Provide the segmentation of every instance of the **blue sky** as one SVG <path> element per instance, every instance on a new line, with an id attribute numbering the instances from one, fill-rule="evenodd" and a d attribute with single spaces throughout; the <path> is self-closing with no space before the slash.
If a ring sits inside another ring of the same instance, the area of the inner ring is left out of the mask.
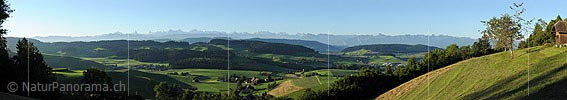
<path id="1" fill-rule="evenodd" d="M 150 31 L 183 30 L 188 31 L 194 29 L 212 31 L 239 32 L 252 32 L 263 31 L 295 33 L 320 33 L 343 34 L 376 34 L 381 33 L 389 35 L 420 34 L 441 34 L 445 35 L 476 38 L 480 36 L 479 32 L 484 26 L 479 22 L 504 13 L 511 13 L 508 7 L 517 1 L 495 0 L 442 0 L 438 1 L 420 0 L 393 0 L 389 1 L 383 0 L 150 0 L 28 0 L 9 0 L 12 8 L 16 10 L 4 25 L 10 32 L 8 36 L 28 37 L 57 35 L 62 36 L 89 36 L 117 32 L 133 32 L 146 33 Z M 547 1 L 523 1 L 527 10 L 525 18 L 541 18 L 548 20 L 560 15 L 567 16 L 567 2 L 559 0 Z"/>

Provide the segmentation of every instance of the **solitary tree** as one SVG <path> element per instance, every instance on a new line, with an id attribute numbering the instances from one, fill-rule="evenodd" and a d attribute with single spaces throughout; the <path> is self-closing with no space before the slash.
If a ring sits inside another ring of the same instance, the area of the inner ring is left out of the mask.
<path id="1" fill-rule="evenodd" d="M 527 29 L 523 26 L 528 24 L 532 21 L 527 21 L 522 18 L 521 16 L 525 11 L 526 10 L 520 7 L 524 4 L 522 3 L 519 4 L 515 3 L 510 8 L 515 11 L 515 15 L 504 14 L 500 17 L 494 17 L 488 21 L 480 21 L 486 25 L 486 29 L 482 31 L 482 35 L 483 34 L 487 36 L 491 39 L 496 42 L 495 46 L 499 48 L 503 48 L 504 50 L 505 51 L 509 51 L 512 59 L 513 57 L 513 52 L 514 42 L 523 38 L 523 36 L 522 32 L 527 31 Z"/>

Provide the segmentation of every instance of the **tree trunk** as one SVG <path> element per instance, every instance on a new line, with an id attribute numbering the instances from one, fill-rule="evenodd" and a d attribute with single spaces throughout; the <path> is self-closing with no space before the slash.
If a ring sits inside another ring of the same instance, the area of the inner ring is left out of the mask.
<path id="1" fill-rule="evenodd" d="M 509 52 L 510 50 L 510 56 L 513 60 L 514 57 L 512 48 L 510 48 Z"/>
<path id="2" fill-rule="evenodd" d="M 513 53 L 513 48 L 514 42 L 513 38 L 511 39 L 510 40 L 510 45 L 509 43 L 510 47 L 509 45 L 510 52 L 510 56 L 512 60 L 514 58 Z"/>

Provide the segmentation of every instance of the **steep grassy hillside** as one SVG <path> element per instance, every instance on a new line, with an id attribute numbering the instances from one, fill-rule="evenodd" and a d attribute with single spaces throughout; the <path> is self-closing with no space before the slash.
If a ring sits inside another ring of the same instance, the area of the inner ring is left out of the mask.
<path id="1" fill-rule="evenodd" d="M 466 60 L 434 71 L 421 76 L 403 84 L 381 95 L 377 99 L 381 100 L 388 99 L 433 99 L 437 100 L 456 99 L 541 99 L 545 100 L 550 99 L 562 99 L 567 98 L 567 48 L 543 47 L 532 47 L 534 48 L 516 50 L 514 59 L 510 59 L 509 53 L 503 52 L 486 56 Z"/>

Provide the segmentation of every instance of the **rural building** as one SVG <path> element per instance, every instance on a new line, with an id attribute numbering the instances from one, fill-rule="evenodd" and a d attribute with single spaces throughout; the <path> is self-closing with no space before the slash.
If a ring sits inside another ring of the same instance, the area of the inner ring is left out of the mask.
<path id="1" fill-rule="evenodd" d="M 553 25 L 552 30 L 552 34 L 555 34 L 555 44 L 559 46 L 563 45 L 567 45 L 567 25 L 566 25 L 567 23 L 561 20 L 560 20 L 555 24 Z"/>

